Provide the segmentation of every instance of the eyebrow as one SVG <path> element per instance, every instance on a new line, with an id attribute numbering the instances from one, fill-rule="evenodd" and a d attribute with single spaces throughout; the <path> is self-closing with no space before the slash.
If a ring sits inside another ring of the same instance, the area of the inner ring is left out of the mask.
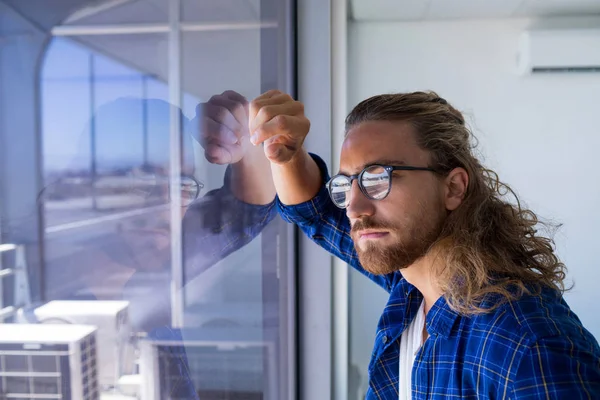
<path id="1" fill-rule="evenodd" d="M 368 166 L 373 165 L 399 166 L 407 165 L 406 164 L 406 162 L 396 159 L 378 159 L 378 160 L 367 163 L 361 166 L 356 174 L 360 173 L 360 171 L 361 171 Z M 355 174 L 351 174 L 344 171 L 340 169 L 337 174 L 341 174 L 349 176 Z"/>

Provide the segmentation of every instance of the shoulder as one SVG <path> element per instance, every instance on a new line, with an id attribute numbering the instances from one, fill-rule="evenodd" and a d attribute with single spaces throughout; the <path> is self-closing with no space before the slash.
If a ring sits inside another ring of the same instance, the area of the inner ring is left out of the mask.
<path id="1" fill-rule="evenodd" d="M 471 318 L 474 327 L 486 330 L 506 330 L 513 335 L 526 336 L 533 340 L 543 337 L 560 335 L 579 329 L 581 323 L 578 318 L 569 307 L 559 292 L 551 289 L 544 289 L 539 293 L 525 294 L 516 300 L 508 301 L 502 301 L 501 305 L 489 312 L 476 315 Z"/>
<path id="2" fill-rule="evenodd" d="M 595 351 L 598 347 L 597 340 L 584 328 L 576 314 L 572 311 L 559 292 L 549 289 L 544 289 L 538 294 L 527 294 L 516 300 L 505 302 L 491 312 L 474 316 L 469 319 L 473 337 L 485 343 L 493 352 L 495 347 L 498 352 L 506 351 L 524 352 L 534 346 L 539 346 L 550 341 L 556 346 L 562 342 L 565 348 L 588 349 Z"/>
<path id="3" fill-rule="evenodd" d="M 539 384 L 539 377 L 550 377 L 559 378 L 572 383 L 572 375 L 579 367 L 581 373 L 598 378 L 600 369 L 600 348 L 591 333 L 584 328 L 579 320 L 558 292 L 544 289 L 540 294 L 525 295 L 517 300 L 504 303 L 489 313 L 461 318 L 462 329 L 467 333 L 467 352 L 465 360 L 470 362 L 477 376 L 482 374 L 488 377 L 490 383 L 495 382 L 502 387 L 507 383 L 515 381 L 519 377 L 523 379 L 523 387 Z M 539 371 L 533 370 L 540 365 L 544 367 Z"/>
<path id="4" fill-rule="evenodd" d="M 583 327 L 578 317 L 570 308 L 559 291 L 548 288 L 543 288 L 539 294 L 527 294 L 523 296 L 518 300 L 505 303 L 501 308 L 506 311 L 507 321 L 514 328 L 536 340 L 546 337 L 573 335 L 579 335 L 583 333 Z"/>

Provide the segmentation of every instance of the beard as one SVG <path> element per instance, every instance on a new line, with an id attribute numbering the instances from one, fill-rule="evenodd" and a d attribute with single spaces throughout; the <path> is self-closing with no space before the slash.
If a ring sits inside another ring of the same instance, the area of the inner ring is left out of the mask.
<path id="1" fill-rule="evenodd" d="M 352 227 L 351 234 L 360 263 L 367 272 L 377 275 L 384 275 L 407 268 L 425 255 L 438 240 L 443 229 L 445 219 L 444 215 L 437 215 L 433 220 L 430 213 L 426 218 L 424 213 L 421 218 L 414 220 L 407 226 L 400 227 L 377 221 L 371 218 L 366 218 L 356 221 Z M 385 245 L 370 241 L 366 241 L 362 247 L 358 246 L 358 231 L 368 229 L 388 231 L 390 236 L 397 239 L 392 243 Z"/>

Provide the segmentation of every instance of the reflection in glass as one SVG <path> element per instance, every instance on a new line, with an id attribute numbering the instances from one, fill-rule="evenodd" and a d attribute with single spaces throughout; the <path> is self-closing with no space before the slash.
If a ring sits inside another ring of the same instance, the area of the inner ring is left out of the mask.
<path id="1" fill-rule="evenodd" d="M 82 398 L 97 398 L 98 391 L 140 398 L 142 386 L 159 385 L 152 395 L 174 391 L 186 398 L 277 398 L 278 385 L 289 377 L 277 343 L 283 337 L 281 311 L 291 309 L 280 294 L 286 267 L 282 249 L 287 248 L 287 226 L 276 222 L 272 199 L 255 201 L 245 197 L 244 187 L 262 187 L 269 174 L 263 171 L 241 174 L 243 165 L 252 167 L 256 158 L 236 141 L 236 159 L 221 163 L 207 157 L 202 104 L 229 90 L 236 90 L 241 98 L 250 99 L 281 80 L 279 68 L 265 69 L 264 53 L 280 51 L 261 44 L 265 34 L 276 36 L 277 23 L 270 20 L 266 30 L 260 28 L 264 9 L 275 5 L 258 2 L 181 3 L 181 59 L 168 57 L 174 35 L 169 25 L 170 1 L 120 1 L 86 4 L 76 11 L 59 1 L 35 2 L 25 0 L 9 7 L 0 1 L 1 35 L 6 25 L 16 32 L 29 32 L 34 22 L 37 32 L 13 45 L 0 47 L 0 59 L 6 60 L 0 73 L 0 92 L 16 81 L 20 96 L 11 96 L 15 105 L 0 102 L 2 119 L 15 115 L 14 122 L 0 128 L 0 138 L 10 149 L 0 149 L 2 157 L 25 150 L 22 162 L 14 157 L 7 162 L 8 178 L 0 193 L 0 242 L 13 239 L 26 256 L 3 253 L 0 270 L 17 265 L 31 285 L 32 297 L 20 295 L 22 278 L 16 275 L 3 279 L 0 306 L 27 304 L 4 321 L 40 327 L 44 336 L 58 326 L 54 344 L 31 349 L 28 360 L 6 358 L 2 365 L 12 371 L 38 374 L 30 379 L 17 375 L 2 382 L 2 393 L 60 394 L 79 386 Z M 173 298 L 183 297 L 183 326 L 173 326 Z M 175 105 L 172 71 L 180 70 L 180 108 Z M 74 347 L 69 356 L 47 355 L 68 343 Z M 81 382 L 71 376 L 49 377 L 74 368 L 81 371 Z M 168 382 L 152 381 L 164 363 L 165 376 L 174 375 Z M 180 336 L 173 343 L 165 343 L 161 328 Z M 97 328 L 93 335 L 72 331 L 82 324 Z M 180 157 L 173 157 L 173 136 L 181 140 Z M 181 271 L 183 287 L 175 286 L 173 271 Z M 161 357 L 147 364 L 154 356 L 144 349 L 160 349 Z M 240 176 L 254 176 L 257 182 L 240 184 Z M 166 367 L 164 357 L 177 353 Z M 153 23 L 150 30 L 135 23 Z M 265 240 L 260 236 L 266 228 L 269 233 Z M 241 140 L 247 133 L 235 132 Z"/>

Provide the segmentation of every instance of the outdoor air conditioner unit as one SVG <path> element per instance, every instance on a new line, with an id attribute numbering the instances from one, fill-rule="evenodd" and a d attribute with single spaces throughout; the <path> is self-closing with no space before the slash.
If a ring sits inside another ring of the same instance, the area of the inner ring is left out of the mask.
<path id="1" fill-rule="evenodd" d="M 260 329 L 244 329 L 239 331 L 230 329 L 177 329 L 165 328 L 154 331 L 141 341 L 140 350 L 141 400 L 173 400 L 202 398 L 224 398 L 228 396 L 238 398 L 260 398 L 264 400 L 274 400 L 278 398 L 275 341 L 274 336 Z"/>
<path id="2" fill-rule="evenodd" d="M 134 349 L 131 340 L 131 329 L 128 312 L 130 303 L 126 301 L 51 301 L 33 310 L 38 323 L 92 325 L 97 327 L 98 369 L 98 378 L 101 389 L 106 389 L 116 386 L 120 377 L 134 372 Z"/>
<path id="3" fill-rule="evenodd" d="M 96 328 L 92 326 L 78 325 L 0 324 L 0 399 L 49 399 L 72 400 L 99 400 L 96 360 Z"/>
<path id="4" fill-rule="evenodd" d="M 517 69 L 520 74 L 525 74 L 549 72 L 600 72 L 600 27 L 595 29 L 565 29 L 543 30 L 530 30 L 523 33 L 520 39 L 517 60 Z"/>

